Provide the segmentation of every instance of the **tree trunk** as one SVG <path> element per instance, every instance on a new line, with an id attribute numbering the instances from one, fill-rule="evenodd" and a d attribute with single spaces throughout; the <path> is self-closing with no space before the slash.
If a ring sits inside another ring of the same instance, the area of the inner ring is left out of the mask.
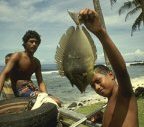
<path id="1" fill-rule="evenodd" d="M 100 21 L 101 21 L 104 28 L 106 29 L 106 28 L 103 16 L 100 4 L 99 0 L 93 0 L 94 7 L 95 11 L 97 11 L 99 15 L 100 19 Z M 104 54 L 105 62 L 107 66 L 111 69 L 111 66 L 108 58 L 105 51 L 104 50 L 103 48 Z"/>

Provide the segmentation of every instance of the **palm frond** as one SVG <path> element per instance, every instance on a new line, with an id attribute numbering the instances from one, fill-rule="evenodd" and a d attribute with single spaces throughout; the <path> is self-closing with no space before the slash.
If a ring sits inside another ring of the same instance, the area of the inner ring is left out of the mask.
<path id="1" fill-rule="evenodd" d="M 116 0 L 110 0 L 111 5 L 112 5 L 118 1 Z"/>
<path id="2" fill-rule="evenodd" d="M 127 1 L 129 2 L 125 2 L 123 6 L 120 7 L 119 11 L 119 15 L 120 15 L 126 11 L 126 10 L 133 9 L 135 6 L 136 8 L 135 2 L 133 1 Z"/>
<path id="3" fill-rule="evenodd" d="M 135 4 L 139 4 L 143 3 L 143 0 L 133 0 L 137 3 Z"/>
<path id="4" fill-rule="evenodd" d="M 127 21 L 128 17 L 135 14 L 136 12 L 141 10 L 141 7 L 139 6 L 137 7 L 132 10 L 128 12 L 125 18 L 125 21 Z"/>
<path id="5" fill-rule="evenodd" d="M 133 36 L 133 31 L 134 33 L 137 29 L 140 30 L 141 23 L 144 22 L 144 20 L 143 13 L 141 13 L 135 21 L 133 25 L 132 24 L 131 36 Z"/>

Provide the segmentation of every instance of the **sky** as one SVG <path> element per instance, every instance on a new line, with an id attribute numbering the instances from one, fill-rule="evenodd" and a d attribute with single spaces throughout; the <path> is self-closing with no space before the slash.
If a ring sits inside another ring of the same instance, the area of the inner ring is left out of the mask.
<path id="1" fill-rule="evenodd" d="M 40 60 L 42 64 L 48 64 L 55 63 L 55 56 L 56 48 L 62 35 L 63 35 L 70 26 L 75 26 L 75 24 L 68 14 L 66 10 L 77 12 L 84 8 L 88 8 L 93 9 L 93 0 L 0 0 L 0 65 L 4 65 L 4 59 L 5 55 L 11 52 L 16 52 L 24 50 L 22 44 L 22 38 L 27 30 L 34 30 L 38 32 L 41 36 L 42 41 L 38 49 L 34 55 Z M 106 28 L 113 41 L 118 48 L 122 54 L 126 62 L 127 61 L 144 60 L 144 27 L 142 26 L 140 31 L 134 32 L 134 36 L 131 36 L 131 27 L 137 14 L 133 16 L 125 23 L 125 14 L 118 16 L 118 10 L 124 1 L 125 0 L 118 0 L 118 2 L 112 6 L 110 4 L 110 0 L 100 0 L 101 7 L 103 12 Z M 97 54 L 98 56 L 97 61 L 104 61 L 103 50 L 101 45 L 99 41 L 95 36 L 91 34 L 97 48 Z"/>

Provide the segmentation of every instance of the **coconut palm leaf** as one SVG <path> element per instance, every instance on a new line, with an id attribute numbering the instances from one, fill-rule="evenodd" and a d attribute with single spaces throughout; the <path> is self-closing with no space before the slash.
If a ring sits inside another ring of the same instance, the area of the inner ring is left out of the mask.
<path id="1" fill-rule="evenodd" d="M 111 5 L 112 5 L 118 1 L 116 0 L 110 0 Z"/>
<path id="2" fill-rule="evenodd" d="M 135 13 L 141 10 L 140 6 L 138 7 L 137 7 L 132 10 L 128 12 L 125 18 L 125 20 L 126 22 L 128 18 L 132 15 L 137 14 Z"/>
<path id="3" fill-rule="evenodd" d="M 119 11 L 119 15 L 120 15 L 126 11 L 135 7 L 136 5 L 134 1 L 127 1 L 129 2 L 125 2 L 123 6 L 120 7 Z"/>
<path id="4" fill-rule="evenodd" d="M 133 32 L 137 30 L 137 29 L 140 30 L 141 23 L 143 22 L 144 24 L 144 17 L 142 12 L 135 21 L 133 25 L 132 26 L 131 35 L 133 35 Z"/>
<path id="5" fill-rule="evenodd" d="M 131 33 L 132 36 L 134 34 L 132 33 L 138 29 L 140 29 L 141 22 L 144 22 L 144 0 L 134 0 L 132 1 L 124 2 L 123 6 L 120 7 L 119 11 L 119 15 L 120 15 L 126 11 L 128 11 L 127 15 L 126 13 L 125 21 L 127 21 L 128 18 L 132 15 L 136 14 L 137 12 L 141 12 L 139 16 L 138 14 L 138 16 L 135 20 L 132 26 Z"/>

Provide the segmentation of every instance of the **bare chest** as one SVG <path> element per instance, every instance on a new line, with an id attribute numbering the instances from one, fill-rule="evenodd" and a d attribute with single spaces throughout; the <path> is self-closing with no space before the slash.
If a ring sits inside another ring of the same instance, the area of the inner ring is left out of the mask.
<path id="1" fill-rule="evenodd" d="M 133 120 L 134 119 L 136 120 L 136 113 L 135 109 L 136 111 L 135 103 L 133 98 L 129 97 L 130 98 L 117 98 L 113 100 L 111 100 L 109 101 L 106 109 L 104 114 L 103 121 L 103 126 L 106 127 L 127 127 L 127 124 L 131 124 L 133 125 L 130 127 L 133 127 L 134 124 L 135 126 L 136 121 Z"/>
<path id="2" fill-rule="evenodd" d="M 23 78 L 29 79 L 30 78 L 32 74 L 36 72 L 37 64 L 35 60 L 33 59 L 31 59 L 27 57 L 22 57 L 17 63 L 12 70 L 11 77 L 21 79 L 25 79 Z"/>
<path id="3" fill-rule="evenodd" d="M 37 66 L 35 61 L 32 59 L 32 60 L 28 58 L 23 58 L 25 59 L 21 59 L 18 64 L 19 70 L 21 71 L 25 71 L 23 72 L 28 71 L 34 71 L 36 67 Z"/>

